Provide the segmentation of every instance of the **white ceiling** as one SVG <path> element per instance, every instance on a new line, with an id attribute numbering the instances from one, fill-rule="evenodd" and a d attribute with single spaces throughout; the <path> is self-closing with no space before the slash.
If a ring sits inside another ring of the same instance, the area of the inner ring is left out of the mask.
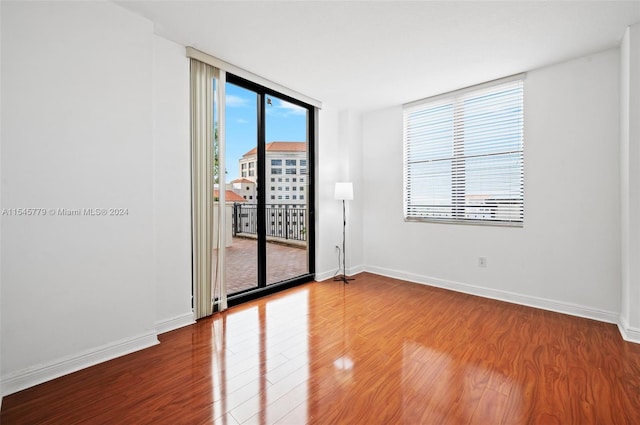
<path id="1" fill-rule="evenodd" d="M 416 1 L 287 1 L 117 1 L 116 3 L 156 23 L 156 33 L 185 46 L 192 46 L 228 62 L 338 108 L 371 109 L 399 104 L 603 50 L 618 45 L 627 25 L 640 22 L 640 0 L 623 2 L 611 1 L 496 2 Z"/>

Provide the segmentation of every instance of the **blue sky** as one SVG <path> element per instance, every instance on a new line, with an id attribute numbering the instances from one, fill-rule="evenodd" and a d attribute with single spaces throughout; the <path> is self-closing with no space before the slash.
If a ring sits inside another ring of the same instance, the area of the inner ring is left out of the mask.
<path id="1" fill-rule="evenodd" d="M 227 173 L 226 180 L 230 181 L 240 176 L 238 166 L 239 158 L 257 145 L 257 95 L 253 92 L 231 84 L 226 84 L 226 163 Z M 275 97 L 266 97 L 272 101 L 266 105 L 266 142 L 279 141 L 307 141 L 307 110 Z"/>

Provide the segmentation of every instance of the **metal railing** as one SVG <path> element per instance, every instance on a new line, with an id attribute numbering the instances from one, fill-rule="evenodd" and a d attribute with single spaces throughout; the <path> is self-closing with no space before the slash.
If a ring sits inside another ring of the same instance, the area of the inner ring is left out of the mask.
<path id="1" fill-rule="evenodd" d="M 291 240 L 306 241 L 306 228 L 307 212 L 306 208 L 301 208 L 297 206 L 277 207 L 268 205 L 266 209 L 266 236 Z M 257 206 L 254 204 L 247 204 L 235 203 L 233 217 L 233 235 L 246 234 L 257 234 Z"/>

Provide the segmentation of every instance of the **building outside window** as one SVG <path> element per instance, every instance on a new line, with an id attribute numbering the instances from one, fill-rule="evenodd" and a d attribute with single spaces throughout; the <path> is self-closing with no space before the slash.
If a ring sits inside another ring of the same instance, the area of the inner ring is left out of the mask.
<path id="1" fill-rule="evenodd" d="M 257 187 L 256 183 L 252 180 L 245 178 L 239 178 L 232 181 L 227 184 L 227 190 L 230 190 L 237 194 L 242 196 L 245 199 L 250 200 L 249 204 L 256 204 L 255 200 L 257 199 Z"/>
<path id="2" fill-rule="evenodd" d="M 265 178 L 268 181 L 282 183 L 284 178 L 284 182 L 304 183 L 304 178 L 293 177 L 303 172 L 307 173 L 307 146 L 306 142 L 272 142 L 265 145 L 265 163 L 271 166 L 265 170 Z M 257 150 L 255 148 L 243 155 L 239 161 L 241 170 L 246 170 L 245 178 L 255 181 L 257 176 L 255 165 L 257 160 Z M 274 199 L 270 197 L 273 196 L 277 199 L 284 199 L 279 197 L 278 191 L 282 191 L 282 186 L 265 186 L 267 190 L 266 199 Z M 283 205 L 293 205 L 297 204 L 290 199 Z M 293 188 L 288 185 L 288 190 L 298 190 L 297 186 Z M 299 197 L 295 201 L 300 201 Z"/>

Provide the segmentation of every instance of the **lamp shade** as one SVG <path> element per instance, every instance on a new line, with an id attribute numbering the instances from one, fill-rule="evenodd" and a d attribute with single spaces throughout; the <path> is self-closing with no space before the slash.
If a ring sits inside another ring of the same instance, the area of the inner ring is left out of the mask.
<path id="1" fill-rule="evenodd" d="M 336 182 L 334 196 L 335 200 L 353 200 L 353 186 L 352 182 Z"/>

